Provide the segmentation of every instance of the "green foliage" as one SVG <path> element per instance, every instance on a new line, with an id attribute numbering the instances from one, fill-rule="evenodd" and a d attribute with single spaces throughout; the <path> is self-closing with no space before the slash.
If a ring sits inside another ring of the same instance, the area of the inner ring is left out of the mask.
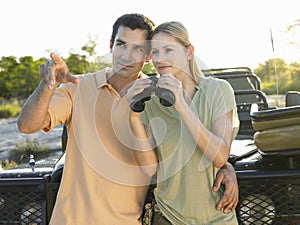
<path id="1" fill-rule="evenodd" d="M 32 140 L 28 140 L 24 143 L 17 143 L 15 148 L 9 151 L 9 159 L 19 164 L 22 163 L 29 162 L 29 157 L 31 154 L 34 155 L 35 159 L 39 159 L 44 158 L 49 156 L 49 152 L 50 150 L 49 148 L 44 146 L 39 143 Z"/>
<path id="2" fill-rule="evenodd" d="M 17 143 L 15 148 L 10 150 L 8 158 L 3 162 L 0 161 L 0 170 L 3 169 L 11 169 L 23 163 L 28 163 L 30 155 L 34 155 L 34 158 L 37 160 L 45 158 L 49 156 L 50 149 L 47 147 L 42 146 L 41 144 L 36 142 L 32 140 L 27 140 L 26 142 L 22 143 Z"/>
<path id="3" fill-rule="evenodd" d="M 0 98 L 9 99 L 27 99 L 30 94 L 34 91 L 40 81 L 39 70 L 40 65 L 46 62 L 47 58 L 42 58 L 34 60 L 32 56 L 25 56 L 18 59 L 13 56 L 9 56 L 0 58 Z M 279 94 L 283 94 L 290 90 L 300 90 L 300 62 L 293 62 L 288 65 L 283 59 L 277 58 L 275 59 L 270 59 L 259 65 L 254 71 L 261 79 L 262 90 L 266 92 L 266 94 L 276 94 L 277 84 L 279 88 Z M 97 56 L 95 49 L 97 45 L 95 39 L 89 37 L 88 42 L 81 48 L 82 52 L 81 54 L 70 52 L 68 57 L 64 58 L 72 74 L 81 74 L 98 71 L 99 70 L 106 67 L 111 67 L 111 63 L 106 62 L 105 56 Z M 5 105 L 0 107 L 0 117 L 9 117 L 17 115 L 20 109 L 18 105 L 14 104 L 10 105 Z M 144 64 L 143 72 L 144 74 L 157 73 L 152 63 L 150 62 Z M 299 26 L 300 19 L 288 29 L 292 30 Z"/>
<path id="4" fill-rule="evenodd" d="M 0 161 L 0 172 L 2 167 L 3 170 L 5 170 L 11 169 L 17 166 L 19 164 L 14 161 L 12 161 L 7 159 L 3 162 Z"/>
<path id="5" fill-rule="evenodd" d="M 157 72 L 155 68 L 152 63 L 153 62 L 148 62 L 150 63 L 145 63 L 143 68 L 142 72 L 146 74 L 157 73 Z"/>
<path id="6" fill-rule="evenodd" d="M 297 31 L 300 32 L 300 19 L 296 20 L 295 19 L 294 23 L 287 27 L 286 31 L 291 33 L 293 33 L 291 32 L 296 33 Z M 300 44 L 298 39 L 294 40 L 293 40 L 289 42 L 290 44 L 300 47 Z"/>
<path id="7" fill-rule="evenodd" d="M 7 99 L 19 97 L 23 98 L 27 98 L 33 91 L 36 87 L 40 80 L 39 74 L 39 68 L 40 64 L 45 62 L 47 59 L 42 58 L 36 61 L 34 61 L 32 56 L 28 56 L 22 57 L 17 61 L 16 57 L 10 56 L 8 57 L 2 57 L 0 61 L 0 97 L 3 97 Z"/>
<path id="8" fill-rule="evenodd" d="M 15 99 L 10 102 L 6 102 L 0 105 L 0 118 L 8 118 L 17 116 L 21 109 L 20 105 L 17 99 Z"/>
<path id="9" fill-rule="evenodd" d="M 92 57 L 96 54 L 95 47 L 96 49 L 97 43 L 95 39 L 94 39 L 90 36 L 89 37 L 89 38 L 88 42 L 80 49 L 88 53 L 89 56 Z"/>
<path id="10" fill-rule="evenodd" d="M 274 59 L 269 59 L 264 63 L 259 65 L 253 72 L 260 77 L 261 81 L 261 89 L 268 95 L 272 94 L 276 94 L 277 90 L 277 84 L 278 86 L 278 90 L 279 94 L 285 94 L 289 90 L 296 90 L 300 91 L 300 63 L 292 62 L 288 66 L 284 60 L 276 58 Z"/>
<path id="11" fill-rule="evenodd" d="M 68 65 L 69 71 L 73 74 L 82 74 L 87 72 L 91 72 L 89 70 L 89 62 L 85 59 L 88 58 L 84 55 L 82 55 L 71 53 L 70 53 L 69 57 L 65 59 L 64 59 L 67 65 Z"/>

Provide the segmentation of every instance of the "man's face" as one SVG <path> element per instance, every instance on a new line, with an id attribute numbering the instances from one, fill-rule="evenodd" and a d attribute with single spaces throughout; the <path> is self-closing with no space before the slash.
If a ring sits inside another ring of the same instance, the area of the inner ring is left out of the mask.
<path id="1" fill-rule="evenodd" d="M 147 34 L 147 30 L 137 29 L 133 30 L 128 27 L 120 26 L 116 35 L 114 43 L 111 48 L 112 56 L 112 62 L 113 66 L 112 67 L 115 73 L 122 77 L 127 78 L 131 77 L 139 73 L 143 67 L 147 54 L 147 40 L 146 42 Z"/>

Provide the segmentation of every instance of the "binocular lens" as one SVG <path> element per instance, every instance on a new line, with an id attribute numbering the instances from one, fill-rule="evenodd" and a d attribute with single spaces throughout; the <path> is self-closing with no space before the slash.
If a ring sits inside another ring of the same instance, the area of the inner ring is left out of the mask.
<path id="1" fill-rule="evenodd" d="M 167 92 L 163 93 L 162 93 L 160 97 L 160 102 L 163 106 L 168 107 L 172 106 L 173 105 L 175 101 L 175 97 L 174 97 L 173 93 Z"/>

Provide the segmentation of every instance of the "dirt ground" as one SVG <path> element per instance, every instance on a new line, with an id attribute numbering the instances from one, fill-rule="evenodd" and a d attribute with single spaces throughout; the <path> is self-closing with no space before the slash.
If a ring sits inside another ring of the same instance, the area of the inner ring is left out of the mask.
<path id="1" fill-rule="evenodd" d="M 18 131 L 17 124 L 16 125 L 17 118 L 4 119 L 0 119 L 0 161 L 3 161 L 8 158 L 8 154 L 11 149 L 15 148 L 17 143 L 21 144 L 26 142 L 27 140 L 31 140 L 37 142 L 42 146 L 47 147 L 52 151 L 57 151 L 61 150 L 61 136 L 63 127 L 61 126 L 55 128 L 51 131 L 49 133 L 45 133 L 41 131 L 39 131 L 33 134 L 24 134 Z"/>

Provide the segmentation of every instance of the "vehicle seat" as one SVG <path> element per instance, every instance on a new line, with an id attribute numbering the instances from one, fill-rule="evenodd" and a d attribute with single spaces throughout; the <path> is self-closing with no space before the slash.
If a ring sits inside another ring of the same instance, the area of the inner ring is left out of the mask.
<path id="1" fill-rule="evenodd" d="M 251 109 L 250 115 L 252 119 L 252 125 L 255 131 L 254 137 L 254 141 L 256 145 L 261 151 L 265 153 L 269 153 L 280 152 L 288 150 L 294 153 L 300 154 L 300 105 L 290 106 L 286 107 L 267 110 L 258 111 L 258 108 L 254 103 Z"/>
<path id="2" fill-rule="evenodd" d="M 286 103 L 286 107 L 298 105 L 300 105 L 300 92 L 298 91 L 288 91 L 285 96 Z"/>

